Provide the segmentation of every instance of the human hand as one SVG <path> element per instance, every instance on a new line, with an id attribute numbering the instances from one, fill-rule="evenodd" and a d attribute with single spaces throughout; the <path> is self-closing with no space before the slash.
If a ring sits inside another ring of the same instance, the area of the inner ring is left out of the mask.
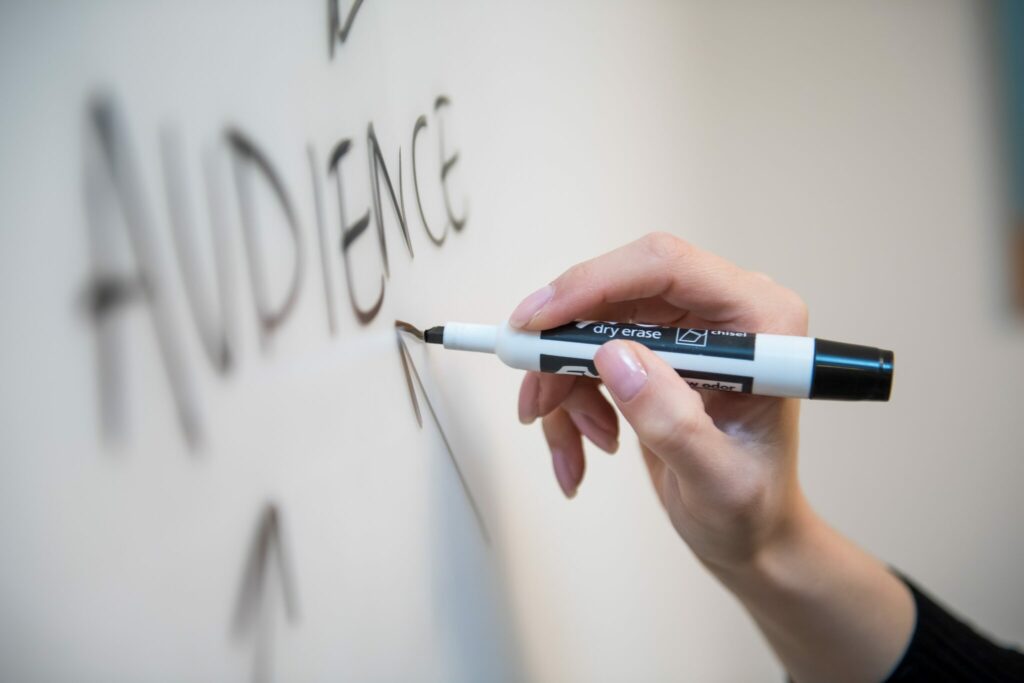
<path id="1" fill-rule="evenodd" d="M 655 354 L 635 342 L 614 341 L 604 344 L 594 357 L 596 366 L 616 406 L 637 433 L 650 477 L 675 529 L 702 561 L 713 567 L 728 567 L 746 562 L 773 539 L 783 537 L 804 508 L 796 474 L 799 404 L 797 400 L 694 390 Z M 758 273 L 749 272 L 666 233 L 653 233 L 625 246 L 570 268 L 552 283 L 526 298 L 510 316 L 510 325 L 530 330 L 541 330 L 582 319 L 802 335 L 807 333 L 807 308 L 796 294 Z M 592 378 L 527 372 L 519 396 L 519 419 L 527 424 L 541 416 L 557 479 L 568 498 L 574 496 L 585 471 L 581 434 L 609 453 L 618 447 L 617 415 Z"/>

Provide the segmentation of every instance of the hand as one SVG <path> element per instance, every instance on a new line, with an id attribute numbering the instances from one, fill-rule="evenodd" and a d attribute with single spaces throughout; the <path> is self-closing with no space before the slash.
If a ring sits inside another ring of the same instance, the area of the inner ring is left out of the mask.
<path id="1" fill-rule="evenodd" d="M 749 559 L 770 540 L 783 532 L 799 510 L 801 499 L 796 474 L 799 401 L 794 400 L 694 390 L 650 350 L 634 342 L 612 341 L 600 348 L 594 362 L 618 409 L 635 430 L 656 491 L 674 527 L 702 561 L 711 565 L 732 565 Z M 549 285 L 526 298 L 510 316 L 512 326 L 538 331 L 579 319 L 588 319 L 801 335 L 807 333 L 807 310 L 798 295 L 760 274 L 749 272 L 665 233 L 654 233 L 609 253 L 573 266 Z M 581 433 L 610 454 L 617 448 L 618 424 L 615 412 L 599 390 L 597 381 L 588 378 L 528 372 L 523 381 L 519 399 L 520 420 L 529 423 L 541 415 L 559 486 L 571 498 L 582 481 L 585 465 Z"/>
<path id="2" fill-rule="evenodd" d="M 743 603 L 795 681 L 861 682 L 882 680 L 898 661 L 913 631 L 915 609 L 909 590 L 886 567 L 823 522 L 808 506 L 797 481 L 798 400 L 695 391 L 657 356 L 639 344 L 620 340 L 605 343 L 595 355 L 595 365 L 616 406 L 637 433 L 652 483 L 676 531 L 719 580 Z M 798 296 L 762 275 L 749 272 L 667 234 L 655 233 L 607 254 L 572 267 L 552 283 L 526 298 L 509 317 L 512 326 L 539 331 L 580 319 L 651 323 L 661 325 L 806 335 L 807 309 Z M 558 482 L 567 496 L 573 497 L 585 473 L 581 433 L 610 453 L 617 447 L 618 425 L 615 411 L 600 392 L 596 381 L 582 377 L 527 373 L 519 397 L 520 420 L 529 423 L 541 415 Z"/>

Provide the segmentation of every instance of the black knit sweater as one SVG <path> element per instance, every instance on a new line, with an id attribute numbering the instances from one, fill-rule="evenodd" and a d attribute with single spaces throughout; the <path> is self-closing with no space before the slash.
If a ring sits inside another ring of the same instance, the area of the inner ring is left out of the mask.
<path id="1" fill-rule="evenodd" d="M 916 607 L 916 623 L 912 637 L 900 661 L 887 679 L 885 683 L 950 682 L 997 682 L 1024 681 L 1024 655 L 1020 650 L 999 646 L 977 632 L 934 601 L 911 581 L 901 576 L 912 592 Z"/>

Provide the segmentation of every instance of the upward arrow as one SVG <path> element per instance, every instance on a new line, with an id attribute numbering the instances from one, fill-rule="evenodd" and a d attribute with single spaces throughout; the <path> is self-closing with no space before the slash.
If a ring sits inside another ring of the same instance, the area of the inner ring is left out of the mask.
<path id="1" fill-rule="evenodd" d="M 296 623 L 298 619 L 298 604 L 291 566 L 283 542 L 279 512 L 275 503 L 269 502 L 264 505 L 245 564 L 232 622 L 232 634 L 239 639 L 247 639 L 252 635 L 254 642 L 253 680 L 257 683 L 271 680 L 271 651 L 273 628 L 273 612 L 267 609 L 265 599 L 270 588 L 268 578 L 274 562 L 279 576 L 285 612 L 289 623 Z"/>

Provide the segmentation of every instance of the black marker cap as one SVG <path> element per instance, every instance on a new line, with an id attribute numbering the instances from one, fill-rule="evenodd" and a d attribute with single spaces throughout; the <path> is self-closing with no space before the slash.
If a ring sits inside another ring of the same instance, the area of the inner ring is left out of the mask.
<path id="1" fill-rule="evenodd" d="M 893 376 L 894 354 L 888 350 L 820 339 L 815 339 L 814 364 L 810 395 L 811 399 L 857 400 L 887 401 L 890 396 Z"/>

